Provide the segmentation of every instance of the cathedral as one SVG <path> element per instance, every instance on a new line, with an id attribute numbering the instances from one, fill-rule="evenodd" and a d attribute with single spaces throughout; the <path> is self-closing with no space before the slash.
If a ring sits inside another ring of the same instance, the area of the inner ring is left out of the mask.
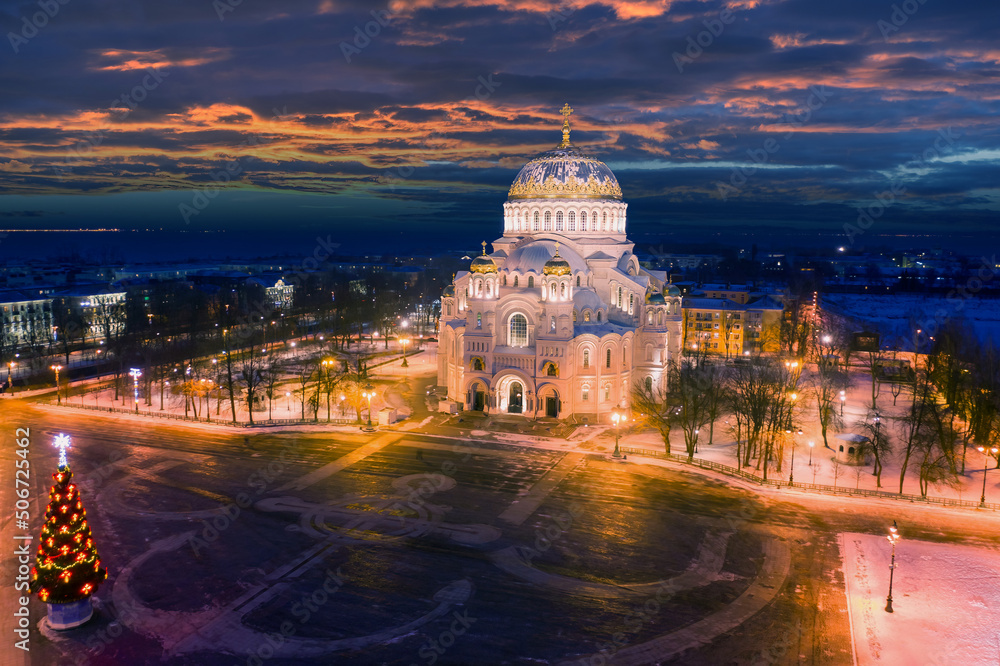
<path id="1" fill-rule="evenodd" d="M 503 207 L 503 235 L 492 243 L 492 253 L 476 257 L 466 271 L 460 272 L 442 294 L 439 329 L 438 384 L 447 388 L 448 399 L 462 409 L 534 417 L 573 418 L 581 422 L 608 423 L 614 409 L 627 407 L 632 386 L 638 382 L 658 390 L 666 380 L 668 361 L 681 350 L 681 292 L 666 282 L 666 273 L 643 269 L 632 252 L 634 245 L 626 237 L 626 205 L 617 179 L 606 164 L 585 154 L 570 142 L 569 105 L 565 105 L 561 144 L 526 163 L 515 178 Z"/>

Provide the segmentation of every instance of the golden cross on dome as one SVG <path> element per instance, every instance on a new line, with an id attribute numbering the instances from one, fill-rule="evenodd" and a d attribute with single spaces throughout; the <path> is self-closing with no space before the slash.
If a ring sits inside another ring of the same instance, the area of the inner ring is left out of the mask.
<path id="1" fill-rule="evenodd" d="M 559 242 L 556 242 L 555 245 L 555 256 L 558 257 L 559 255 Z"/>
<path id="2" fill-rule="evenodd" d="M 486 241 L 482 241 L 481 246 L 482 244 L 483 252 L 483 256 L 486 256 L 486 245 L 487 245 Z"/>
<path id="3" fill-rule="evenodd" d="M 574 111 L 566 102 L 560 112 L 564 117 L 564 121 L 562 130 L 563 136 L 562 143 L 560 144 L 560 148 L 566 147 L 570 144 L 569 137 L 570 134 L 569 117 Z"/>

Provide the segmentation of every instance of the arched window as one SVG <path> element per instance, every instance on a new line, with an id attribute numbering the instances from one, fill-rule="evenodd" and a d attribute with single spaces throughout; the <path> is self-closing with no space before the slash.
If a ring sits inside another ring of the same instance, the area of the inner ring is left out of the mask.
<path id="1" fill-rule="evenodd" d="M 563 299 L 565 299 L 566 293 L 566 285 L 567 284 L 563 283 L 560 286 L 560 294 Z"/>
<path id="2" fill-rule="evenodd" d="M 446 312 L 447 316 L 451 316 L 452 314 L 452 305 L 449 303 L 446 307 Z"/>
<path id="3" fill-rule="evenodd" d="M 590 322 L 591 320 L 591 313 L 587 310 L 584 314 L 584 322 Z"/>
<path id="4" fill-rule="evenodd" d="M 581 211 L 581 224 L 580 231 L 587 231 L 587 215 L 586 211 Z"/>
<path id="5" fill-rule="evenodd" d="M 645 348 L 645 361 L 653 361 L 653 347 L 651 344 L 647 344 Z"/>
<path id="6" fill-rule="evenodd" d="M 662 327 L 664 320 L 664 314 L 662 310 L 662 309 L 658 311 L 658 325 Z"/>
<path id="7" fill-rule="evenodd" d="M 553 283 L 550 286 L 550 294 L 553 299 L 556 297 L 556 285 L 557 284 Z"/>
<path id="8" fill-rule="evenodd" d="M 539 227 L 539 214 L 536 210 L 533 214 L 533 229 L 534 231 L 538 231 Z"/>
<path id="9" fill-rule="evenodd" d="M 550 362 L 548 365 L 546 375 L 552 377 L 557 377 L 557 368 L 555 364 Z"/>
<path id="10" fill-rule="evenodd" d="M 617 304 L 618 308 L 621 309 L 623 304 L 623 290 L 620 286 L 618 289 Z"/>
<path id="11" fill-rule="evenodd" d="M 626 367 L 628 362 L 628 351 L 627 347 L 623 347 L 622 354 L 622 363 L 623 367 Z"/>
<path id="12" fill-rule="evenodd" d="M 582 401 L 589 401 L 589 392 L 590 386 L 585 384 L 582 389 L 581 397 Z"/>
<path id="13" fill-rule="evenodd" d="M 528 344 L 528 339 L 527 320 L 525 316 L 521 314 L 515 314 L 510 318 L 509 333 L 509 344 L 513 347 L 526 347 Z"/>
<path id="14" fill-rule="evenodd" d="M 608 228 L 607 223 L 607 214 L 605 211 L 603 214 L 602 229 L 603 231 L 607 231 Z"/>
<path id="15" fill-rule="evenodd" d="M 596 317 L 597 322 L 601 322 L 602 318 L 602 313 L 599 311 L 598 310 Z"/>
<path id="16" fill-rule="evenodd" d="M 574 211 L 570 211 L 568 214 L 568 231 L 576 231 L 576 216 Z"/>
<path id="17" fill-rule="evenodd" d="M 553 332 L 556 330 L 556 320 L 555 316 L 551 316 L 550 319 L 550 331 Z"/>
<path id="18" fill-rule="evenodd" d="M 604 402 L 609 402 L 611 398 L 610 389 L 610 385 L 605 385 L 604 388 L 604 394 L 603 398 Z"/>
<path id="19" fill-rule="evenodd" d="M 551 221 L 552 223 L 551 216 L 551 211 L 545 211 L 544 218 L 544 231 L 552 231 Z"/>
<path id="20" fill-rule="evenodd" d="M 652 391 L 653 384 L 653 380 L 651 376 L 647 376 L 644 381 L 646 390 L 651 393 Z"/>
<path id="21" fill-rule="evenodd" d="M 556 214 L 556 231 L 563 231 L 563 212 L 559 210 Z"/>
<path id="22" fill-rule="evenodd" d="M 519 283 L 519 278 L 515 274 L 513 282 L 513 287 L 518 287 Z"/>
<path id="23" fill-rule="evenodd" d="M 477 328 L 481 328 L 482 324 L 482 315 L 481 313 L 477 313 Z"/>
<path id="24" fill-rule="evenodd" d="M 515 231 L 519 231 L 520 227 L 519 218 L 520 214 L 516 212 L 515 212 L 513 224 L 513 230 Z"/>
<path id="25" fill-rule="evenodd" d="M 528 288 L 534 288 L 534 281 L 533 276 L 529 276 L 528 279 Z"/>
<path id="26" fill-rule="evenodd" d="M 590 350 L 583 350 L 583 369 L 590 369 Z"/>
<path id="27" fill-rule="evenodd" d="M 482 359 L 478 357 L 473 359 L 473 365 L 472 367 L 473 371 L 477 371 L 480 372 L 484 371 L 484 363 Z"/>
<path id="28" fill-rule="evenodd" d="M 573 311 L 572 320 L 575 323 L 577 323 L 578 317 L 578 312 L 575 308 Z"/>
<path id="29" fill-rule="evenodd" d="M 634 302 L 634 295 L 630 293 L 629 300 L 629 314 L 633 314 Z"/>
<path id="30" fill-rule="evenodd" d="M 647 313 L 647 324 L 652 326 L 653 322 L 653 312 L 654 311 L 650 310 Z"/>
<path id="31" fill-rule="evenodd" d="M 611 367 L 611 362 L 612 352 L 610 348 L 606 350 L 606 368 L 610 369 Z"/>
<path id="32" fill-rule="evenodd" d="M 576 278 L 576 286 L 579 287 L 581 286 L 581 277 L 578 275 Z"/>

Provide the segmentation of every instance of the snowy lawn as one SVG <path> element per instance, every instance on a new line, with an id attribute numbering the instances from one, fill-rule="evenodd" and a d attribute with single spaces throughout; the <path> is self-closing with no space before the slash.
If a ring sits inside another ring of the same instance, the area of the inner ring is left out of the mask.
<path id="1" fill-rule="evenodd" d="M 923 666 L 974 665 L 997 665 L 1000 657 L 1000 552 L 987 548 L 906 540 L 904 526 L 900 526 L 902 537 L 896 545 L 896 568 L 893 580 L 893 614 L 884 611 L 888 591 L 891 548 L 886 537 L 851 533 L 841 534 L 841 549 L 857 665 L 862 666 L 882 664 Z"/>

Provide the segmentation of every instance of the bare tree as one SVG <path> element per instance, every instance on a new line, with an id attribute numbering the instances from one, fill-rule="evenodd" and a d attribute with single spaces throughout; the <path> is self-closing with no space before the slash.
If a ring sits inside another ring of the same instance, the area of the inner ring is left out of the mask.
<path id="1" fill-rule="evenodd" d="M 876 478 L 878 488 L 882 488 L 881 477 L 883 466 L 883 460 L 892 455 L 892 448 L 890 434 L 890 425 L 874 407 L 869 406 L 867 417 L 856 424 L 865 434 L 867 442 L 860 447 L 861 455 L 871 453 L 874 459 L 873 474 Z"/>
<path id="2" fill-rule="evenodd" d="M 646 423 L 658 430 L 663 440 L 666 453 L 671 453 L 669 437 L 673 423 L 676 417 L 676 405 L 672 403 L 669 391 L 664 388 L 647 388 L 644 382 L 635 382 L 632 388 L 631 395 L 632 410 L 639 413 Z"/>

